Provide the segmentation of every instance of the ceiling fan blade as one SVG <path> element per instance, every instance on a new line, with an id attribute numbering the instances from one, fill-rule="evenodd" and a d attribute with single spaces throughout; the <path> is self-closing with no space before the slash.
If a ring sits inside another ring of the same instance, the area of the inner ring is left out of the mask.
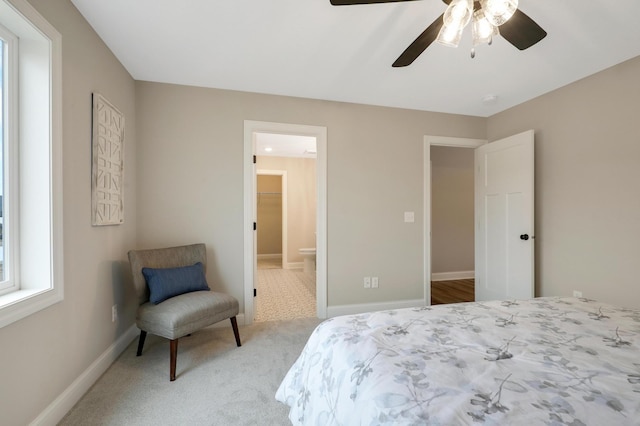
<path id="1" fill-rule="evenodd" d="M 515 13 L 509 20 L 499 27 L 500 35 L 513 45 L 520 50 L 524 50 L 534 45 L 544 38 L 548 34 L 537 23 L 524 13 L 518 9 Z"/>
<path id="2" fill-rule="evenodd" d="M 418 36 L 396 60 L 392 66 L 395 67 L 404 67 L 409 65 L 429 47 L 436 39 L 440 30 L 443 25 L 443 15 L 438 18 Z"/>
<path id="3" fill-rule="evenodd" d="M 350 5 L 367 4 L 386 3 L 397 2 L 416 1 L 414 0 L 330 0 L 330 3 L 335 6 Z"/>

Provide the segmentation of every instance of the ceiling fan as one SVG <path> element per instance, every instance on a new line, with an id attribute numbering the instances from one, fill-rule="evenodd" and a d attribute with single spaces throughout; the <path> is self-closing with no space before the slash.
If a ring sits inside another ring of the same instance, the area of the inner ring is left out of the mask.
<path id="1" fill-rule="evenodd" d="M 518 0 L 442 0 L 448 7 L 445 12 L 423 31 L 395 61 L 392 67 L 404 67 L 409 65 L 435 41 L 448 46 L 457 47 L 462 31 L 467 24 L 472 21 L 474 46 L 483 43 L 491 44 L 492 38 L 498 34 L 514 46 L 520 50 L 525 50 L 542 40 L 547 34 L 539 25 L 528 16 L 517 8 Z M 415 1 L 416 0 L 330 0 L 331 4 L 335 6 Z M 471 56 L 475 57 L 475 49 L 472 49 Z"/>

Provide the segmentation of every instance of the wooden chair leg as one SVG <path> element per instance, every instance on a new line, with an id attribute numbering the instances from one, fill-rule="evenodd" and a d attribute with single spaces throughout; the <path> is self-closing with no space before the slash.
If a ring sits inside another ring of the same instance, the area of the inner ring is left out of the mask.
<path id="1" fill-rule="evenodd" d="M 241 345 L 241 344 L 238 327 L 236 319 L 236 317 L 235 316 L 230 318 L 236 342 L 238 347 L 242 346 Z"/>
<path id="2" fill-rule="evenodd" d="M 177 355 L 178 343 L 178 339 L 173 339 L 175 340 L 170 340 L 170 381 L 175 381 L 176 377 L 176 367 Z"/>
<path id="3" fill-rule="evenodd" d="M 138 344 L 137 352 L 137 356 L 141 356 L 143 348 L 147 334 L 147 332 L 143 330 L 141 330 L 141 331 Z"/>

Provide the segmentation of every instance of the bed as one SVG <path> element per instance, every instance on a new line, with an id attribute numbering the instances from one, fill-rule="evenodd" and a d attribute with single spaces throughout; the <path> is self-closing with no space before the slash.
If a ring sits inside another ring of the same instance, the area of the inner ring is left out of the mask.
<path id="1" fill-rule="evenodd" d="M 393 425 L 526 424 L 615 425 L 640 424 L 640 310 L 625 309 L 583 298 L 537 298 L 524 301 L 501 301 L 466 303 L 384 311 L 332 318 L 319 325 L 312 334 L 298 359 L 287 373 L 276 394 L 276 399 L 290 406 L 289 418 L 294 425 Z"/>

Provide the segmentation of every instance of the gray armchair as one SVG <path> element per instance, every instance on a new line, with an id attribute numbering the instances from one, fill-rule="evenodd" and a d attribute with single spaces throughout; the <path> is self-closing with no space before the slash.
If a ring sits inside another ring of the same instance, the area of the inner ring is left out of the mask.
<path id="1" fill-rule="evenodd" d="M 239 311 L 238 301 L 233 297 L 223 293 L 211 291 L 192 291 L 171 297 L 156 304 L 150 301 L 150 291 L 142 268 L 161 269 L 187 267 L 202 263 L 202 276 L 206 268 L 206 248 L 204 243 L 184 246 L 146 250 L 132 250 L 128 253 L 134 284 L 138 298 L 139 306 L 136 317 L 136 323 L 141 332 L 138 345 L 137 356 L 141 356 L 147 332 L 170 339 L 170 382 L 176 379 L 176 366 L 178 339 L 219 321 L 230 319 L 237 345 L 241 346 L 236 317 Z"/>

